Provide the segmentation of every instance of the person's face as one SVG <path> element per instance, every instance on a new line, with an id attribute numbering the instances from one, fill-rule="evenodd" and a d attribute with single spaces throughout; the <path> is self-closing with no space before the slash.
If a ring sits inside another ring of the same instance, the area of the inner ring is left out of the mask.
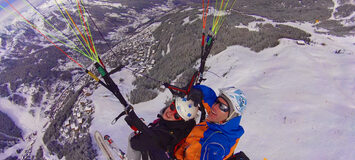
<path id="1" fill-rule="evenodd" d="M 214 123 L 220 123 L 224 121 L 228 118 L 229 112 L 230 111 L 225 111 L 221 110 L 220 105 L 223 104 L 227 106 L 229 105 L 227 103 L 223 98 L 219 97 L 218 97 L 216 101 L 212 106 L 210 112 L 208 113 L 207 120 Z"/>
<path id="2" fill-rule="evenodd" d="M 164 120 L 171 121 L 176 121 L 181 120 L 183 119 L 179 117 L 175 107 L 176 106 L 172 104 L 168 107 L 167 107 L 163 113 L 162 117 Z"/>

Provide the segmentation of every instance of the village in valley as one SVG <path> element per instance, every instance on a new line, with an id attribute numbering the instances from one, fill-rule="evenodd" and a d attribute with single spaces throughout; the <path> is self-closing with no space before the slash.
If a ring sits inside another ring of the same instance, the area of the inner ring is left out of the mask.
<path id="1" fill-rule="evenodd" d="M 112 65 L 123 65 L 133 73 L 137 77 L 141 76 L 153 68 L 156 61 L 152 58 L 155 52 L 152 48 L 153 44 L 157 43 L 152 36 L 149 27 L 144 31 L 140 33 L 143 35 L 132 37 L 125 42 L 112 49 L 116 51 L 113 54 L 109 52 L 103 59 L 109 62 L 105 62 Z M 71 109 L 72 114 L 64 121 L 63 125 L 59 128 L 60 134 L 58 141 L 64 145 L 67 142 L 71 143 L 78 139 L 83 137 L 89 135 L 89 130 L 91 123 L 92 119 L 92 115 L 95 111 L 95 107 L 92 100 L 90 98 L 94 91 L 99 85 L 96 83 L 93 85 L 87 85 L 82 91 L 74 104 Z M 75 82 L 71 85 L 65 93 L 64 91 L 61 99 L 65 99 L 65 97 L 72 97 L 67 92 L 71 90 L 76 90 L 73 87 L 78 83 L 82 83 L 92 80 L 88 77 L 82 77 L 79 81 Z M 59 111 L 58 109 L 63 107 L 58 105 L 55 110 Z M 121 57 L 117 60 L 117 56 Z"/>

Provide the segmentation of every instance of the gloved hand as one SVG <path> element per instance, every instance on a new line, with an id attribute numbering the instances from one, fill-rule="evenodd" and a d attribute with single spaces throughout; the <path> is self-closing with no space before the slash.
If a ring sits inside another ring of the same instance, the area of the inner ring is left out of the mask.
<path id="1" fill-rule="evenodd" d="M 200 104 L 202 102 L 203 98 L 203 94 L 201 90 L 195 88 L 191 88 L 191 89 L 188 95 L 187 94 L 187 99 L 190 100 L 192 100 L 193 101 L 195 106 L 199 106 L 197 105 Z"/>
<path id="2" fill-rule="evenodd" d="M 167 88 L 168 88 L 170 92 L 174 95 L 181 97 L 184 97 L 186 94 L 184 91 L 188 90 L 185 88 L 181 88 L 171 85 L 168 83 L 164 83 L 163 85 Z"/>
<path id="3" fill-rule="evenodd" d="M 129 110 L 128 114 L 125 118 L 125 120 L 127 123 L 131 128 L 135 128 L 140 131 L 143 131 L 147 129 L 148 128 L 144 123 L 136 114 L 133 109 L 131 110 Z"/>

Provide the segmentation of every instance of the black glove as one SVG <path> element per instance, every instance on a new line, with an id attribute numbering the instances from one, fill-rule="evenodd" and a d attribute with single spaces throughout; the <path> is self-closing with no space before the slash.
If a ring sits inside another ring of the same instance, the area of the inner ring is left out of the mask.
<path id="1" fill-rule="evenodd" d="M 135 128 L 139 130 L 139 131 L 143 131 L 149 128 L 144 124 L 144 123 L 136 114 L 134 111 L 135 110 L 131 110 L 127 113 L 129 114 L 125 117 L 125 120 L 127 123 L 131 128 Z"/>
<path id="2" fill-rule="evenodd" d="M 167 88 L 168 88 L 170 92 L 174 95 L 181 97 L 183 97 L 187 94 L 184 92 L 182 92 L 188 90 L 185 88 L 181 88 L 171 85 L 167 83 L 162 84 Z M 182 90 L 184 91 L 181 91 Z"/>
<path id="3" fill-rule="evenodd" d="M 195 88 L 191 88 L 191 89 L 187 97 L 188 100 L 192 100 L 193 101 L 195 106 L 198 106 L 198 104 L 201 104 L 203 98 L 203 94 L 201 90 Z"/>

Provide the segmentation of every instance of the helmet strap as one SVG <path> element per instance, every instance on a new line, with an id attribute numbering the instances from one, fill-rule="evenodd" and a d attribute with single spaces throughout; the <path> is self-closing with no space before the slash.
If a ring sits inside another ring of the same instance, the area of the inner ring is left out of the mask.
<path id="1" fill-rule="evenodd" d="M 227 119 L 225 120 L 226 122 L 233 118 L 234 117 L 236 116 L 234 114 L 238 115 L 238 114 L 234 109 L 233 112 L 230 114 L 229 115 Z"/>

